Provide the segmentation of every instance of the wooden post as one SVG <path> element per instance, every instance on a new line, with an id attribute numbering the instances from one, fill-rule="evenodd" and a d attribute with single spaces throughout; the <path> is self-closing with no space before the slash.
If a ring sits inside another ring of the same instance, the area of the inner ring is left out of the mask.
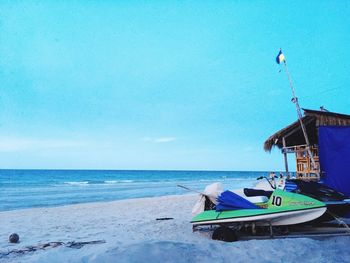
<path id="1" fill-rule="evenodd" d="M 286 146 L 285 137 L 282 138 L 283 147 L 284 151 L 283 150 L 284 158 L 285 168 L 287 177 L 289 177 L 288 161 L 287 157 Z"/>

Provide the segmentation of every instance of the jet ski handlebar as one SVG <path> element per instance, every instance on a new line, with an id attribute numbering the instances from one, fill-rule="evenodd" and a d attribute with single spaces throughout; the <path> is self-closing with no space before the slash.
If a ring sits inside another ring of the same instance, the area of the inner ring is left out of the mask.
<path id="1" fill-rule="evenodd" d="M 257 178 L 257 180 L 266 179 L 267 181 L 273 189 L 276 189 L 276 186 L 271 183 L 270 179 L 266 177 L 267 176 L 261 176 Z M 271 179 L 278 178 L 275 174 L 273 178 L 271 178 Z"/>

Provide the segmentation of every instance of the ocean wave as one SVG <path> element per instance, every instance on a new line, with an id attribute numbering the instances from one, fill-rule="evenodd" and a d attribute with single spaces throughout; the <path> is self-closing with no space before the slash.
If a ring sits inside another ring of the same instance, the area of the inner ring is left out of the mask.
<path id="1" fill-rule="evenodd" d="M 74 181 L 64 182 L 64 184 L 79 186 L 96 185 L 108 185 L 122 183 L 131 183 L 135 181 L 133 180 L 107 180 L 103 181 L 97 180 L 91 180 L 87 181 Z"/>
<path id="2" fill-rule="evenodd" d="M 248 177 L 242 178 L 244 177 L 240 178 L 235 178 L 224 177 L 220 178 L 206 179 L 201 179 L 197 181 L 200 182 L 207 182 L 222 181 L 222 180 L 227 181 L 250 181 L 256 179 L 254 178 L 246 178 Z"/>
<path id="3" fill-rule="evenodd" d="M 104 181 L 104 183 L 109 184 L 125 183 L 131 183 L 135 181 L 133 180 L 108 180 Z"/>
<path id="4" fill-rule="evenodd" d="M 64 184 L 73 185 L 88 185 L 89 183 L 89 181 L 72 181 L 70 182 L 64 182 Z"/>

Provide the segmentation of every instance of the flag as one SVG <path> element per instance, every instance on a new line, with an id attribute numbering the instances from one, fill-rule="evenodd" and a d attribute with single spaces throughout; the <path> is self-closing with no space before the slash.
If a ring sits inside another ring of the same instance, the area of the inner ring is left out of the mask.
<path id="1" fill-rule="evenodd" d="M 282 50 L 280 50 L 276 58 L 276 62 L 279 64 L 281 64 L 281 63 L 286 61 L 285 58 L 284 53 L 283 55 Z"/>

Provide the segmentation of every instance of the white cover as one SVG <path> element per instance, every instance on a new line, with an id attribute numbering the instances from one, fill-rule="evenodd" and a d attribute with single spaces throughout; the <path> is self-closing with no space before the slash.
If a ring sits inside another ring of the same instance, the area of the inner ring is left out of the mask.
<path id="1" fill-rule="evenodd" d="M 214 183 L 207 186 L 206 187 L 203 193 L 204 194 L 200 194 L 198 199 L 192 210 L 192 214 L 195 215 L 196 215 L 204 211 L 205 203 L 205 196 L 206 196 L 215 204 L 217 204 L 217 197 L 223 192 L 223 188 L 221 183 Z"/>

